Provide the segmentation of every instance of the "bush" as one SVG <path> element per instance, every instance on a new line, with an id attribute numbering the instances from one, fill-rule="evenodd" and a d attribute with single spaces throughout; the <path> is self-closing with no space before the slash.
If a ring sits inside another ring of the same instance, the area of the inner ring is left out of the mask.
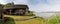
<path id="1" fill-rule="evenodd" d="M 46 24 L 60 24 L 60 14 L 57 14 L 52 16 L 46 20 Z"/>
<path id="2" fill-rule="evenodd" d="M 35 16 L 35 14 L 29 14 L 31 13 L 27 14 L 27 16 Z"/>
<path id="3" fill-rule="evenodd" d="M 4 24 L 15 24 L 14 19 L 9 17 L 4 17 Z"/>
<path id="4" fill-rule="evenodd" d="M 28 16 L 35 16 L 34 12 L 32 11 L 28 11 L 27 17 Z"/>

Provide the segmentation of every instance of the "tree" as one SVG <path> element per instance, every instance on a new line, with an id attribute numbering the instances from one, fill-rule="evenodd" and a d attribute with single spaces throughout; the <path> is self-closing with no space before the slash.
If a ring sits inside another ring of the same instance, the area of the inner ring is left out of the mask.
<path id="1" fill-rule="evenodd" d="M 28 16 L 35 16 L 34 12 L 32 11 L 28 11 L 27 17 Z"/>
<path id="2" fill-rule="evenodd" d="M 14 3 L 12 1 L 11 3 L 7 3 L 4 7 L 4 8 L 9 7 L 14 5 Z"/>
<path id="3" fill-rule="evenodd" d="M 1 4 L 0 4 L 1 7 L 3 5 Z"/>
<path id="4" fill-rule="evenodd" d="M 2 4 L 0 4 L 0 7 L 4 7 L 4 5 Z"/>
<path id="5" fill-rule="evenodd" d="M 15 4 L 13 3 L 12 1 L 11 3 L 7 3 L 6 6 L 11 6 Z"/>

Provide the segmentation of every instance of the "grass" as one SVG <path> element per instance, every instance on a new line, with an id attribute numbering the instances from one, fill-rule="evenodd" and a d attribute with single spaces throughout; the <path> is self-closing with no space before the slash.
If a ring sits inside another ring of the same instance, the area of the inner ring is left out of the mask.
<path id="1" fill-rule="evenodd" d="M 15 22 L 13 21 L 9 21 L 5 22 L 5 24 L 15 24 Z"/>
<path id="2" fill-rule="evenodd" d="M 2 24 L 2 20 L 0 18 L 0 24 Z"/>
<path id="3" fill-rule="evenodd" d="M 15 24 L 15 22 L 13 18 L 8 17 L 4 17 L 4 24 Z"/>
<path id="4" fill-rule="evenodd" d="M 60 14 L 56 14 L 58 15 L 53 15 L 49 18 L 45 20 L 44 18 L 40 17 L 38 17 L 26 20 L 17 20 L 19 21 L 15 20 L 16 19 L 21 18 L 26 18 L 31 16 L 18 16 L 6 15 L 3 17 L 9 17 L 14 19 L 14 20 L 15 21 L 7 21 L 6 24 L 60 24 Z"/>
<path id="5" fill-rule="evenodd" d="M 55 14 L 57 15 L 53 15 L 45 21 L 46 23 L 47 24 L 60 24 L 60 14 Z"/>
<path id="6" fill-rule="evenodd" d="M 43 24 L 44 20 L 43 18 L 39 17 L 35 18 L 34 18 L 27 20 L 22 20 L 24 21 L 19 20 L 19 21 L 14 20 L 15 24 Z M 30 16 L 15 16 L 9 15 L 11 16 L 7 15 L 3 16 L 5 17 L 9 17 L 14 19 L 21 18 L 25 18 Z M 8 21 L 7 24 L 12 23 L 12 21 Z"/>
<path id="7" fill-rule="evenodd" d="M 26 20 L 21 20 L 17 21 L 15 20 L 12 22 L 13 21 L 8 21 L 7 24 L 12 23 L 17 24 L 60 24 L 60 14 L 55 14 L 57 15 L 53 15 L 49 18 L 45 20 L 43 19 L 45 18 L 39 17 L 38 17 Z M 14 19 L 22 18 L 31 17 L 29 16 L 16 16 L 8 15 L 3 16 L 5 17 L 9 17 Z M 15 22 L 16 23 L 14 23 L 14 22 Z"/>
<path id="8" fill-rule="evenodd" d="M 23 21 L 16 21 L 15 20 L 16 24 L 42 24 L 43 23 L 43 19 L 38 18 L 35 18 L 27 20 Z"/>

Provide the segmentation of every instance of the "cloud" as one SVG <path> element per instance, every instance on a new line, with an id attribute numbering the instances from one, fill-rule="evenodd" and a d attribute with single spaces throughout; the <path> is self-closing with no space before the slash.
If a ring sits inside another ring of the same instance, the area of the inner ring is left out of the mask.
<path id="1" fill-rule="evenodd" d="M 30 5 L 30 10 L 36 11 L 36 12 L 44 12 L 44 11 L 60 11 L 60 0 L 37 0 L 37 1 L 35 1 L 35 2 L 39 1 L 39 2 L 34 4 L 31 2 L 32 5 Z M 34 1 L 33 2 L 34 2 Z"/>
<path id="2" fill-rule="evenodd" d="M 42 11 L 42 7 L 48 2 L 45 0 L 28 0 L 28 2 L 30 10 L 38 12 Z"/>
<path id="3" fill-rule="evenodd" d="M 27 0 L 30 5 L 36 5 L 40 2 L 38 0 Z"/>
<path id="4" fill-rule="evenodd" d="M 46 1 L 50 4 L 60 4 L 60 0 L 48 0 Z"/>
<path id="5" fill-rule="evenodd" d="M 10 2 L 14 2 L 16 4 L 27 4 L 27 0 L 0 0 L 0 3 L 5 4 Z"/>
<path id="6" fill-rule="evenodd" d="M 9 2 L 12 2 L 14 0 L 0 0 L 1 5 L 2 4 L 5 4 Z"/>
<path id="7" fill-rule="evenodd" d="M 0 0 L 1 5 L 2 4 L 5 4 L 4 0 Z"/>
<path id="8" fill-rule="evenodd" d="M 15 0 L 14 3 L 17 4 L 27 4 L 27 0 Z"/>
<path id="9" fill-rule="evenodd" d="M 37 7 L 41 9 L 41 11 L 60 11 L 60 0 L 47 0 L 48 5 L 47 3 L 45 6 L 45 4 L 41 7 Z"/>

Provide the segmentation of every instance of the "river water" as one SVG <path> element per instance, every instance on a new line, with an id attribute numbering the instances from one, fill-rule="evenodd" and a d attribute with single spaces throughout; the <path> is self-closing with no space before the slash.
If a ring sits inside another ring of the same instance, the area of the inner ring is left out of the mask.
<path id="1" fill-rule="evenodd" d="M 50 16 L 57 14 L 55 13 L 47 13 L 35 12 L 36 16 L 43 17 L 43 18 L 47 18 L 52 17 Z"/>

